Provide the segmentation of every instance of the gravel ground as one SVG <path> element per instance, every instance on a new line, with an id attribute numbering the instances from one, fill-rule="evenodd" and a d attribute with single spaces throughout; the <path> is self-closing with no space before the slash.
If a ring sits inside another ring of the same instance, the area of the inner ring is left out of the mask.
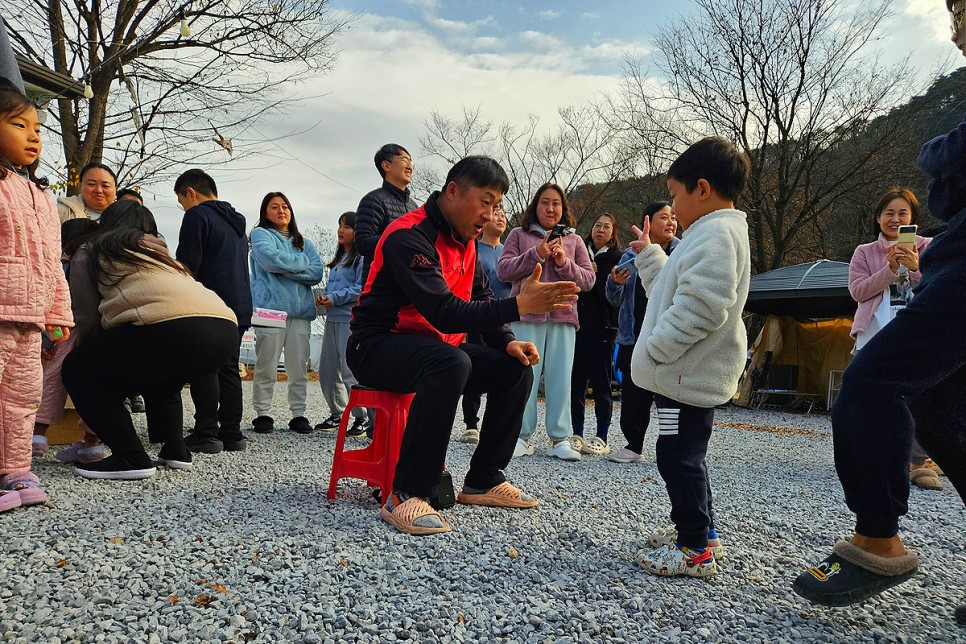
<path id="1" fill-rule="evenodd" d="M 633 563 L 647 529 L 668 524 L 668 501 L 654 462 L 655 420 L 645 445 L 646 464 L 618 465 L 597 457 L 569 464 L 538 455 L 511 463 L 509 478 L 542 500 L 536 510 L 518 511 L 459 506 L 445 513 L 455 530 L 446 535 L 417 538 L 399 534 L 378 519 L 378 508 L 360 481 L 343 481 L 335 503 L 325 499 L 335 435 L 316 433 L 305 437 L 286 431 L 253 435 L 247 452 L 197 457 L 192 472 L 163 472 L 143 482 L 93 482 L 79 478 L 47 453 L 34 466 L 48 490 L 52 504 L 0 514 L 5 554 L 0 559 L 0 639 L 21 642 L 319 642 L 407 640 L 434 641 L 597 642 L 966 641 L 966 631 L 953 623 L 952 608 L 965 599 L 966 554 L 955 547 L 964 507 L 950 484 L 941 493 L 913 490 L 902 536 L 924 556 L 919 577 L 861 606 L 844 609 L 815 608 L 791 593 L 790 583 L 805 565 L 824 557 L 835 538 L 848 535 L 851 525 L 833 469 L 828 417 L 729 409 L 719 410 L 709 460 L 721 533 L 729 552 L 720 574 L 710 580 L 654 578 Z M 453 441 L 447 462 L 459 485 L 472 447 Z M 309 417 L 314 424 L 328 415 L 320 394 L 311 389 Z M 616 425 L 609 440 L 613 449 L 624 446 Z M 285 383 L 278 383 L 275 401 L 284 403 Z M 287 423 L 284 404 L 276 404 L 276 418 Z"/>

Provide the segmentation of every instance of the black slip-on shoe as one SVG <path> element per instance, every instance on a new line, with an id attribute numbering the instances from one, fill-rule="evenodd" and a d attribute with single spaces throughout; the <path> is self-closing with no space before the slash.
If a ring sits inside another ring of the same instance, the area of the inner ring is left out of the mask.
<path id="1" fill-rule="evenodd" d="M 253 430 L 257 433 L 265 434 L 270 433 L 274 430 L 274 421 L 272 417 L 268 416 L 258 416 L 252 422 Z"/>
<path id="2" fill-rule="evenodd" d="M 184 444 L 190 452 L 210 454 L 217 454 L 223 451 L 225 447 L 222 441 L 214 437 L 194 434 L 190 434 L 184 438 Z"/>
<path id="3" fill-rule="evenodd" d="M 93 479 L 105 479 L 128 480 L 146 479 L 156 475 L 157 471 L 155 466 L 137 467 L 118 456 L 112 455 L 101 460 L 75 467 L 75 472 L 84 478 Z"/>
<path id="4" fill-rule="evenodd" d="M 310 434 L 313 430 L 311 423 L 303 416 L 299 416 L 291 419 L 289 422 L 289 428 L 293 431 L 300 434 Z"/>

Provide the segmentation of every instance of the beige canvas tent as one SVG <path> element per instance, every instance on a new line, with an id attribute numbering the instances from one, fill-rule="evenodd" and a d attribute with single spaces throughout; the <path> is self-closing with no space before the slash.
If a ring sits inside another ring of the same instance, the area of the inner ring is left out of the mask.
<path id="1" fill-rule="evenodd" d="M 746 311 L 767 315 L 763 329 L 750 348 L 750 360 L 734 400 L 737 405 L 757 406 L 764 402 L 787 403 L 800 401 L 808 408 L 815 406 L 826 408 L 835 392 L 838 375 L 849 363 L 854 342 L 849 335 L 856 305 L 848 291 L 848 263 L 819 260 L 814 262 L 792 266 L 756 275 L 752 279 Z"/>

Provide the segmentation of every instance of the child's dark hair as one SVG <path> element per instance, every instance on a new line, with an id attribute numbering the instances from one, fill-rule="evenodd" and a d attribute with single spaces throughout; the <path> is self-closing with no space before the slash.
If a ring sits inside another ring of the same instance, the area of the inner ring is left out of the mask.
<path id="1" fill-rule="evenodd" d="M 87 218 L 74 218 L 66 221 L 61 225 L 61 237 L 62 251 L 67 257 L 71 257 L 98 229 L 98 222 Z"/>
<path id="2" fill-rule="evenodd" d="M 267 216 L 267 210 L 269 202 L 276 197 L 283 199 L 289 209 L 290 215 L 290 220 L 288 226 L 288 231 L 296 249 L 300 251 L 304 251 L 304 237 L 299 231 L 296 221 L 294 210 L 287 196 L 280 192 L 269 192 L 263 199 L 259 212 L 259 221 L 256 226 L 272 230 L 277 230 L 276 226 Z"/>
<path id="3" fill-rule="evenodd" d="M 736 201 L 747 184 L 750 172 L 750 163 L 747 156 L 739 151 L 730 141 L 720 137 L 707 137 L 693 144 L 674 161 L 667 172 L 667 177 L 683 184 L 689 194 L 696 188 L 700 179 L 705 179 L 713 190 L 720 196 L 731 201 Z"/>
<path id="4" fill-rule="evenodd" d="M 548 190 L 553 190 L 557 192 L 560 197 L 562 205 L 562 215 L 560 221 L 565 225 L 572 228 L 576 226 L 576 221 L 570 209 L 569 204 L 564 189 L 557 184 L 548 182 L 539 187 L 535 192 L 531 201 L 524 212 L 520 225 L 524 230 L 528 230 L 532 224 L 536 223 L 539 225 L 536 214 L 538 204 L 543 193 Z"/>
<path id="5" fill-rule="evenodd" d="M 187 170 L 176 179 L 174 189 L 175 193 L 182 196 L 186 196 L 188 188 L 192 188 L 199 194 L 207 197 L 218 198 L 217 188 L 213 178 L 202 170 L 197 168 Z"/>
<path id="6" fill-rule="evenodd" d="M 403 153 L 409 154 L 408 150 L 398 144 L 390 143 L 381 146 L 374 156 L 374 163 L 381 177 L 385 178 L 385 172 L 382 166 L 382 162 L 387 161 L 391 161 L 397 156 Z"/>
<path id="7" fill-rule="evenodd" d="M 878 220 L 879 216 L 886 208 L 891 201 L 898 198 L 904 200 L 909 204 L 911 217 L 910 224 L 918 224 L 920 216 L 920 205 L 918 200 L 912 190 L 906 187 L 898 186 L 894 186 L 885 192 L 879 199 L 874 207 L 872 214 L 872 229 L 873 237 L 877 239 L 881 229 Z"/>
<path id="8" fill-rule="evenodd" d="M 621 248 L 618 230 L 618 222 L 615 216 L 607 211 L 594 218 L 592 226 L 596 225 L 598 220 L 605 217 L 611 221 L 612 229 L 612 234 L 610 239 L 606 245 L 612 248 L 619 249 Z M 592 244 L 593 242 L 593 226 L 589 232 L 584 239 L 586 244 Z"/>
<path id="9" fill-rule="evenodd" d="M 89 255 L 88 270 L 92 280 L 96 283 L 112 287 L 121 281 L 128 271 L 117 273 L 111 271 L 123 265 L 138 268 L 151 266 L 150 259 L 187 275 L 191 275 L 190 271 L 166 252 L 145 246 L 140 242 L 146 234 L 157 236 L 157 228 L 153 213 L 132 199 L 112 203 L 102 214 L 95 233 L 87 246 Z"/>
<path id="10" fill-rule="evenodd" d="M 360 259 L 360 257 L 355 248 L 354 242 L 348 254 L 340 243 L 338 246 L 335 255 L 331 261 L 326 266 L 331 269 L 341 263 L 347 266 L 354 263 Z M 352 211 L 347 211 L 340 216 L 338 222 L 340 225 L 344 224 L 348 227 L 354 230 L 356 219 L 356 212 Z"/>
<path id="11" fill-rule="evenodd" d="M 7 118 L 15 118 L 32 108 L 36 109 L 35 105 L 12 83 L 8 79 L 0 77 L 0 117 Z M 35 184 L 39 189 L 44 190 L 50 185 L 46 178 L 40 178 L 36 174 L 40 161 L 39 156 L 35 161 L 26 167 L 29 180 Z M 17 171 L 8 159 L 0 159 L 0 180 L 5 179 L 9 171 Z"/>

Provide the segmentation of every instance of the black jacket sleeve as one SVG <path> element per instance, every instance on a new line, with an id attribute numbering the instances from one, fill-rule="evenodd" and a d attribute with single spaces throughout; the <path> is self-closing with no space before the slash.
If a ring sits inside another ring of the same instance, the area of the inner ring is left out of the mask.
<path id="1" fill-rule="evenodd" d="M 478 288 L 476 282 L 482 271 L 477 270 L 474 275 L 474 300 L 466 301 L 454 295 L 444 277 L 436 250 L 426 237 L 411 229 L 399 229 L 384 239 L 382 248 L 383 266 L 381 270 L 389 270 L 406 298 L 430 324 L 442 333 L 483 332 L 501 328 L 507 322 L 519 320 L 516 298 L 494 299 L 490 291 L 490 298 L 477 300 L 475 295 L 484 296 L 483 281 Z M 510 340 L 501 340 L 495 345 L 504 347 Z M 500 337 L 505 339 L 506 334 L 500 332 Z"/>
<path id="2" fill-rule="evenodd" d="M 379 239 L 387 224 L 387 216 L 384 202 L 372 191 L 363 197 L 357 209 L 356 216 L 354 245 L 357 251 L 368 261 L 372 261 Z"/>
<path id="3" fill-rule="evenodd" d="M 190 269 L 193 275 L 197 275 L 204 257 L 204 250 L 208 234 L 207 224 L 201 216 L 196 212 L 189 211 L 185 213 L 179 235 L 179 242 L 176 251 L 176 259 Z"/>

